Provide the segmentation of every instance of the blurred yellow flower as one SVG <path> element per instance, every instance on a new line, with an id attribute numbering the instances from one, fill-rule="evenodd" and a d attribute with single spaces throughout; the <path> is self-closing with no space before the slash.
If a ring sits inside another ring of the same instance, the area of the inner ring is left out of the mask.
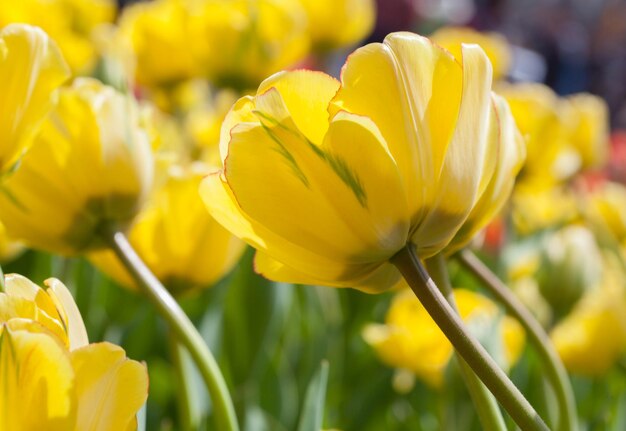
<path id="1" fill-rule="evenodd" d="M 7 235 L 4 225 L 0 221 L 0 264 L 10 260 L 18 256 L 23 249 L 23 245 L 19 241 L 15 241 Z"/>
<path id="2" fill-rule="evenodd" d="M 115 2 L 111 0 L 20 0 L 18 1 L 4 1 L 0 3 L 0 27 L 12 23 L 22 23 L 35 25 L 40 27 L 48 33 L 58 44 L 65 58 L 73 71 L 79 74 L 89 73 L 95 67 L 98 55 L 92 39 L 92 33 L 100 25 L 113 22 L 116 12 Z"/>
<path id="3" fill-rule="evenodd" d="M 25 25 L 10 25 L 0 31 L 0 82 L 3 87 L 0 103 L 0 178 L 14 166 L 27 148 L 45 115 L 51 107 L 51 94 L 69 77 L 69 71 L 57 47 L 41 29 Z M 9 4 L 3 1 L 3 5 Z"/>
<path id="4" fill-rule="evenodd" d="M 385 318 L 385 324 L 371 324 L 365 327 L 363 334 L 364 338 L 376 351 L 381 360 L 389 366 L 410 371 L 433 387 L 440 389 L 444 381 L 444 372 L 453 354 L 453 347 L 411 291 L 407 289 L 402 291 L 395 296 Z M 496 360 L 506 369 L 512 367 L 519 359 L 525 343 L 525 334 L 520 324 L 512 318 L 503 315 L 496 305 L 484 296 L 465 289 L 455 289 L 454 293 L 460 315 L 469 327 L 471 332 L 484 342 Z"/>
<path id="5" fill-rule="evenodd" d="M 597 96 L 585 93 L 579 93 L 563 99 L 561 104 L 564 120 L 568 126 L 569 134 L 569 140 L 576 149 L 581 158 L 582 169 L 597 168 L 601 167 L 606 163 L 609 151 L 609 112 L 607 104 L 604 100 Z"/>
<path id="6" fill-rule="evenodd" d="M 306 12 L 308 19 L 308 30 L 315 50 L 323 52 L 352 45 L 366 38 L 372 30 L 375 22 L 376 14 L 375 0 L 300 0 Z"/>
<path id="7" fill-rule="evenodd" d="M 320 72 L 302 71 L 275 74 L 260 85 L 256 96 L 239 99 L 225 119 L 220 144 L 224 170 L 207 177 L 202 186 L 202 196 L 214 218 L 257 249 L 256 268 L 262 274 L 275 280 L 356 288 L 374 293 L 396 284 L 400 273 L 387 261 L 409 242 L 416 244 L 420 257 L 431 256 L 443 250 L 460 248 L 474 230 L 485 224 L 506 198 L 524 150 L 505 102 L 491 93 L 491 69 L 487 58 L 477 45 L 464 45 L 463 63 L 457 62 L 450 54 L 424 38 L 410 33 L 393 33 L 384 42 L 367 45 L 351 55 L 343 70 L 342 83 Z M 455 241 L 455 235 L 471 215 L 471 226 Z"/>
<path id="8" fill-rule="evenodd" d="M 577 305 L 572 312 L 553 329 L 551 336 L 557 351 L 567 369 L 572 373 L 590 376 L 596 376 L 606 373 L 615 363 L 624 352 L 626 345 L 626 293 L 624 289 L 624 274 L 617 263 L 606 267 L 603 283 L 600 287 L 589 292 Z"/>
<path id="9" fill-rule="evenodd" d="M 626 250 L 626 187 L 618 183 L 607 182 L 592 191 L 586 196 L 585 203 L 585 209 L 588 215 L 595 226 L 600 228 L 603 233 L 609 235 Z"/>
<path id="10" fill-rule="evenodd" d="M 157 277 L 175 294 L 186 293 L 195 289 L 212 285 L 232 269 L 243 253 L 245 244 L 228 232 L 209 215 L 198 196 L 198 187 L 201 180 L 208 172 L 207 167 L 197 163 L 187 169 L 175 166 L 170 169 L 169 177 L 164 186 L 157 191 L 146 207 L 139 215 L 129 234 L 131 244 Z M 125 286 L 135 287 L 134 280 L 110 251 L 94 253 L 90 258 L 98 267 Z"/>
<path id="11" fill-rule="evenodd" d="M 180 48 L 194 51 L 200 64 L 201 72 L 218 85 L 234 87 L 243 90 L 254 87 L 267 76 L 282 69 L 294 66 L 308 54 L 309 42 L 306 26 L 306 16 L 302 7 L 298 1 L 290 0 L 199 0 L 191 4 L 193 18 L 190 23 L 191 45 L 187 40 Z"/>
<path id="12" fill-rule="evenodd" d="M 157 0 L 149 2 L 140 2 L 124 8 L 123 13 L 119 21 L 119 37 L 128 42 L 135 57 L 134 67 L 137 80 L 139 84 L 147 86 L 169 85 L 178 81 L 190 78 L 197 75 L 196 63 L 189 45 L 198 42 L 191 38 L 189 31 L 190 14 L 184 0 Z"/>
<path id="13" fill-rule="evenodd" d="M 40 430 L 77 431 L 91 430 L 112 431 L 136 429 L 136 414 L 147 398 L 148 378 L 145 365 L 127 359 L 122 348 L 108 343 L 89 344 L 81 316 L 67 288 L 57 279 L 46 280 L 46 288 L 42 289 L 24 277 L 17 275 L 6 275 L 6 292 L 0 292 L 0 373 L 4 378 L 0 395 L 0 425 L 2 429 L 17 431 L 36 431 Z"/>
<path id="14" fill-rule="evenodd" d="M 467 27 L 459 27 L 447 26 L 439 29 L 430 35 L 431 40 L 453 53 L 457 59 L 461 57 L 461 43 L 474 43 L 479 45 L 485 52 L 493 67 L 493 73 L 494 81 L 505 77 L 510 68 L 512 60 L 511 49 L 505 37 L 499 33 L 493 32 L 483 33 Z"/>
<path id="15" fill-rule="evenodd" d="M 72 87 L 61 90 L 58 105 L 44 123 L 33 147 L 23 159 L 20 169 L 4 182 L 7 193 L 0 194 L 1 218 L 9 234 L 33 247 L 65 254 L 75 253 L 103 246 L 97 235 L 109 225 L 122 228 L 133 220 L 151 186 L 153 163 L 148 133 L 139 126 L 137 107 L 132 99 L 94 80 L 88 79 L 77 79 Z"/>
<path id="16" fill-rule="evenodd" d="M 575 219 L 579 214 L 576 197 L 572 190 L 561 185 L 549 186 L 539 186 L 524 182 L 516 185 L 512 198 L 512 213 L 513 225 L 517 233 L 523 235 L 528 235 L 544 229 L 563 225 Z"/>
<path id="17" fill-rule="evenodd" d="M 527 150 L 527 159 L 520 178 L 521 183 L 528 183 L 538 187 L 546 187 L 566 181 L 582 170 L 599 166 L 605 161 L 608 150 L 608 111 L 605 102 L 598 97 L 587 94 L 579 94 L 564 98 L 560 98 L 548 87 L 541 84 L 524 84 L 501 84 L 497 91 L 507 99 L 516 122 L 526 140 Z"/>

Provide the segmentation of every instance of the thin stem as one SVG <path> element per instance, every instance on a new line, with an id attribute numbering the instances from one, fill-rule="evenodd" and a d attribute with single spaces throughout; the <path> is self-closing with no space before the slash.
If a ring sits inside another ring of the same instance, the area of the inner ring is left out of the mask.
<path id="1" fill-rule="evenodd" d="M 487 431 L 506 431 L 506 426 L 496 400 L 470 367 L 457 352 L 455 356 L 457 360 L 461 374 L 477 411 L 478 416 L 483 429 Z M 439 254 L 425 261 L 426 267 L 440 291 L 446 299 L 456 314 L 459 314 L 451 284 L 448 275 L 443 255 Z"/>
<path id="2" fill-rule="evenodd" d="M 0 266 L 0 292 L 5 292 L 5 280 L 3 271 L 1 265 Z"/>
<path id="3" fill-rule="evenodd" d="M 169 343 L 171 360 L 173 364 L 178 382 L 177 393 L 177 404 L 180 422 L 180 429 L 183 431 L 192 431 L 198 428 L 197 415 L 193 403 L 193 377 L 190 373 L 193 371 L 188 363 L 188 354 L 184 347 L 173 333 L 169 330 Z"/>
<path id="4" fill-rule="evenodd" d="M 457 260 L 468 270 L 475 275 L 504 306 L 510 314 L 516 317 L 525 329 L 529 338 L 545 365 L 548 376 L 556 394 L 559 406 L 559 430 L 566 431 L 578 431 L 578 425 L 575 399 L 572 387 L 566 371 L 548 336 L 540 324 L 507 287 L 474 253 L 468 250 L 464 250 L 456 255 Z"/>
<path id="5" fill-rule="evenodd" d="M 390 260 L 399 270 L 417 297 L 430 315 L 457 351 L 483 382 L 522 430 L 535 431 L 549 431 L 548 427 L 534 409 L 508 377 L 499 367 L 477 340 L 470 335 L 461 319 L 453 310 L 426 271 L 416 254 L 412 245 L 408 244 L 394 256 Z"/>
<path id="6" fill-rule="evenodd" d="M 143 262 L 122 232 L 112 231 L 107 238 L 110 246 L 125 267 L 136 280 L 142 291 L 152 302 L 161 316 L 165 319 L 176 336 L 189 352 L 203 378 L 213 402 L 218 424 L 217 429 L 227 431 L 238 431 L 238 424 L 236 419 L 235 410 L 227 386 L 214 357 L 198 331 L 179 305 L 166 289 Z"/>

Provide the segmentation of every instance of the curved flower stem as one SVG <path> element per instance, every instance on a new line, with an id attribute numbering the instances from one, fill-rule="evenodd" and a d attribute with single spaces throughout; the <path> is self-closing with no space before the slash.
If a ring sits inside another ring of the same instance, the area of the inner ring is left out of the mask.
<path id="1" fill-rule="evenodd" d="M 501 280 L 472 252 L 468 250 L 464 250 L 456 255 L 456 259 L 468 270 L 475 275 L 504 306 L 511 315 L 515 316 L 525 329 L 532 344 L 546 366 L 547 373 L 556 394 L 559 406 L 559 430 L 566 431 L 577 431 L 578 427 L 575 400 L 572 388 L 566 371 L 547 334 L 531 313 L 527 310 Z"/>
<path id="2" fill-rule="evenodd" d="M 399 270 L 417 297 L 430 315 L 460 355 L 474 371 L 492 393 L 521 429 L 525 431 L 548 431 L 549 429 L 545 423 L 526 399 L 475 338 L 470 335 L 461 319 L 453 310 L 426 271 L 416 254 L 413 246 L 408 244 L 395 255 L 390 260 Z"/>
<path id="3" fill-rule="evenodd" d="M 506 426 L 498 405 L 494 397 L 476 375 L 471 368 L 457 352 L 456 357 L 461 373 L 478 414 L 482 428 L 487 431 L 506 431 Z M 439 254 L 425 261 L 426 267 L 437 286 L 455 312 L 459 314 L 445 264 L 445 260 L 443 255 Z"/>
<path id="4" fill-rule="evenodd" d="M 203 378 L 213 402 L 218 424 L 217 429 L 227 431 L 239 431 L 234 408 L 227 386 L 216 361 L 205 342 L 191 321 L 168 291 L 152 273 L 137 254 L 123 233 L 116 231 L 111 231 L 106 237 L 110 246 L 125 267 L 135 279 L 143 293 L 149 298 L 161 316 L 166 320 L 174 334 L 189 352 Z"/>

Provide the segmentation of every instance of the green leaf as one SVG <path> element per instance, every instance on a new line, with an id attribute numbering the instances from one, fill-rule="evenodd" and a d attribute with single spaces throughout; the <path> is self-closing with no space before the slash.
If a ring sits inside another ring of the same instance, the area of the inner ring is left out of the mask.
<path id="1" fill-rule="evenodd" d="M 322 362 L 317 372 L 310 381 L 307 389 L 298 429 L 298 431 L 321 431 L 324 414 L 324 408 L 328 378 L 328 372 L 329 366 L 327 360 Z"/>

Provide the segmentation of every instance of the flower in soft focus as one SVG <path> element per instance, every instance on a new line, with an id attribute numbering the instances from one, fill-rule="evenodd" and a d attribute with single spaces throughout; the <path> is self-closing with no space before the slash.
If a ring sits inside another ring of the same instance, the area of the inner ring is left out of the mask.
<path id="1" fill-rule="evenodd" d="M 433 387 L 441 388 L 444 380 L 444 371 L 452 356 L 454 349 L 446 337 L 411 291 L 407 289 L 402 291 L 395 296 L 385 318 L 385 324 L 369 324 L 363 331 L 364 338 L 376 351 L 381 360 L 389 366 L 410 371 Z M 460 315 L 469 327 L 471 332 L 483 342 L 497 361 L 506 369 L 512 367 L 519 359 L 525 343 L 525 334 L 520 324 L 514 319 L 504 315 L 493 302 L 481 295 L 465 289 L 455 289 L 454 293 Z"/>
<path id="2" fill-rule="evenodd" d="M 577 301 L 583 296 L 586 291 L 596 288 L 602 277 L 602 257 L 601 252 L 591 231 L 582 225 L 571 225 L 551 233 L 543 240 L 540 252 L 540 263 L 535 276 L 540 292 L 550 305 L 557 317 L 567 314 Z"/>
<path id="3" fill-rule="evenodd" d="M 619 244 L 626 254 L 626 187 L 622 184 L 610 182 L 606 182 L 591 192 L 586 196 L 585 208 L 591 221 L 595 226 L 599 227 L 604 234 L 610 236 L 612 240 Z"/>
<path id="4" fill-rule="evenodd" d="M 306 25 L 306 16 L 302 7 L 298 1 L 290 0 L 259 0 L 255 1 L 243 0 L 200 0 L 190 6 L 193 17 L 190 23 L 191 43 L 185 41 L 180 50 L 191 49 L 197 57 L 201 73 L 219 85 L 232 87 L 240 89 L 253 88 L 267 76 L 282 69 L 294 66 L 309 53 L 309 41 Z"/>
<path id="5" fill-rule="evenodd" d="M 14 240 L 7 235 L 4 225 L 0 222 L 0 264 L 11 260 L 19 255 L 24 248 L 20 242 Z"/>
<path id="6" fill-rule="evenodd" d="M 211 103 L 206 103 L 200 104 L 192 108 L 187 114 L 185 120 L 185 130 L 192 141 L 198 154 L 198 158 L 212 165 L 219 165 L 221 162 L 219 151 L 220 131 L 222 122 L 231 107 L 238 97 L 235 92 L 226 89 L 220 91 L 212 98 Z"/>
<path id="7" fill-rule="evenodd" d="M 562 106 L 564 121 L 568 124 L 570 141 L 581 157 L 582 169 L 599 168 L 606 163 L 610 147 L 609 130 L 609 111 L 607 103 L 599 97 L 584 92 L 567 97 L 562 100 Z"/>
<path id="8" fill-rule="evenodd" d="M 462 43 L 474 43 L 479 45 L 485 52 L 493 67 L 493 74 L 494 80 L 500 79 L 506 76 L 510 68 L 512 60 L 511 49 L 505 37 L 499 33 L 493 32 L 483 33 L 467 27 L 455 27 L 452 26 L 440 28 L 429 36 L 433 41 L 451 52 L 458 58 L 460 57 Z"/>
<path id="9" fill-rule="evenodd" d="M 174 294 L 188 292 L 196 288 L 210 286 L 232 269 L 243 253 L 245 244 L 217 223 L 207 212 L 198 195 L 198 187 L 202 178 L 209 172 L 206 166 L 198 163 L 186 169 L 175 166 L 170 169 L 168 181 L 158 189 L 143 211 L 139 214 L 129 234 L 131 244 L 154 273 Z M 131 287 L 135 285 L 131 276 L 124 269 L 110 251 L 94 253 L 91 257 L 91 261 L 122 284 Z"/>
<path id="10" fill-rule="evenodd" d="M 561 185 L 553 186 L 538 186 L 527 183 L 516 184 L 512 197 L 512 219 L 516 232 L 521 235 L 528 235 L 544 229 L 563 225 L 575 219 L 579 214 L 576 197 L 572 190 Z"/>
<path id="11" fill-rule="evenodd" d="M 164 85 L 193 77 L 197 74 L 196 63 L 190 49 L 190 43 L 197 43 L 191 37 L 189 31 L 189 12 L 183 0 L 157 0 L 149 2 L 141 2 L 125 7 L 119 22 L 119 36 L 129 44 L 135 57 L 134 63 L 136 78 L 139 84 L 147 86 Z"/>
<path id="12" fill-rule="evenodd" d="M 98 236 L 103 228 L 124 228 L 135 216 L 151 186 L 153 164 L 148 132 L 139 126 L 137 107 L 134 100 L 92 79 L 77 79 L 71 87 L 61 89 L 57 106 L 42 125 L 35 144 L 22 160 L 20 168 L 3 183 L 7 193 L 0 194 L 0 217 L 10 235 L 33 247 L 65 254 L 76 253 L 103 246 Z"/>
<path id="13" fill-rule="evenodd" d="M 116 12 L 115 2 L 111 0 L 21 0 L 17 1 L 4 1 L 0 3 L 0 27 L 12 23 L 19 23 L 30 24 L 41 27 L 57 42 L 65 58 L 73 71 L 80 74 L 89 73 L 96 65 L 98 54 L 92 39 L 92 33 L 99 26 L 106 23 L 110 23 L 114 20 Z"/>
<path id="14" fill-rule="evenodd" d="M 33 431 L 42 430 L 75 431 L 91 430 L 112 431 L 137 429 L 136 414 L 147 398 L 148 378 L 145 366 L 126 358 L 124 350 L 110 343 L 89 344 L 82 318 L 68 290 L 58 279 L 48 279 L 43 289 L 22 276 L 12 274 L 5 277 L 5 291 L 0 293 L 0 373 L 3 377 L 0 393 L 0 424 L 3 429 L 15 431 Z"/>
<path id="15" fill-rule="evenodd" d="M 422 258 L 463 246 L 477 229 L 485 225 L 506 199 L 523 156 L 523 146 L 505 102 L 491 93 L 491 67 L 482 50 L 474 45 L 464 45 L 462 63 L 421 35 L 394 32 L 381 43 L 370 44 L 352 53 L 344 67 L 341 83 L 321 72 L 301 71 L 278 73 L 263 82 L 254 97 L 243 97 L 233 106 L 223 125 L 220 145 L 224 170 L 207 177 L 202 186 L 203 199 L 213 216 L 225 227 L 257 249 L 256 270 L 269 278 L 284 281 L 355 288 L 376 293 L 392 286 L 401 276 L 388 260 L 409 242 L 415 244 Z M 470 225 L 455 240 L 455 236 L 466 222 Z"/>
<path id="16" fill-rule="evenodd" d="M 306 11 L 308 19 L 308 31 L 312 40 L 314 50 L 323 52 L 356 44 L 367 37 L 373 28 L 376 16 L 375 0 L 300 0 Z"/>
<path id="17" fill-rule="evenodd" d="M 0 177 L 13 167 L 30 144 L 37 128 L 51 107 L 51 94 L 69 77 L 69 71 L 57 47 L 41 29 L 25 25 L 10 25 L 0 31 L 0 82 L 2 86 L 2 97 L 0 101 Z"/>
<path id="18" fill-rule="evenodd" d="M 626 345 L 626 293 L 623 282 L 625 275 L 618 262 L 609 262 L 605 267 L 603 282 L 600 288 L 590 291 L 576 306 L 573 311 L 552 330 L 551 335 L 552 340 L 565 366 L 570 372 L 590 376 L 605 374 L 624 352 Z"/>
<path id="19" fill-rule="evenodd" d="M 608 133 L 608 110 L 603 100 L 589 94 L 579 94 L 560 99 L 549 87 L 539 84 L 528 84 L 500 85 L 497 92 L 506 98 L 519 129 L 526 140 L 527 150 L 527 159 L 520 177 L 520 182 L 540 187 L 552 186 L 570 179 L 576 174 L 585 169 L 597 167 L 605 161 L 609 146 Z"/>

